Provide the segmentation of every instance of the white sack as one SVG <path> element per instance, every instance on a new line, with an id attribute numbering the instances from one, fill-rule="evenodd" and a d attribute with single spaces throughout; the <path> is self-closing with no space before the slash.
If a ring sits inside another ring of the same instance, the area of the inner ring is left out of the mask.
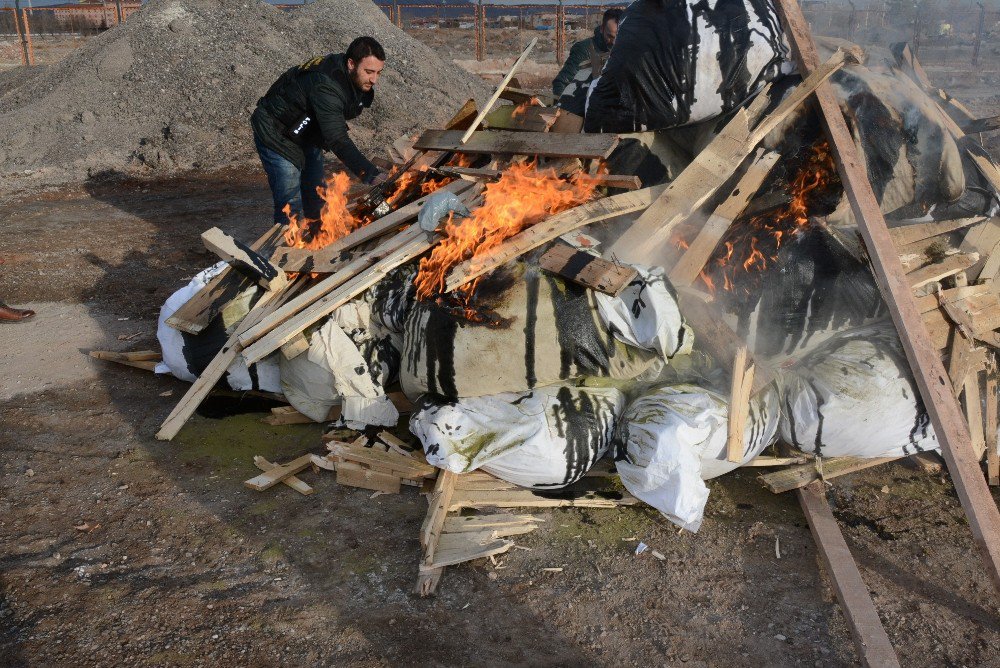
<path id="1" fill-rule="evenodd" d="M 158 320 L 157 335 L 164 361 L 156 367 L 156 373 L 169 373 L 182 380 L 193 383 L 199 375 L 191 370 L 185 354 L 185 347 L 199 341 L 198 336 L 205 345 L 211 345 L 208 334 L 196 335 L 184 333 L 166 324 L 167 320 L 227 266 L 225 262 L 219 262 L 196 275 L 188 284 L 173 293 L 162 306 Z M 237 358 L 227 371 L 226 381 L 234 391 L 257 390 L 276 393 L 281 392 L 278 365 L 273 355 L 255 363 L 252 374 L 241 357 Z M 232 300 L 222 315 L 224 323 L 231 319 L 235 322 L 244 316 L 254 290 L 249 290 Z"/>
<path id="2" fill-rule="evenodd" d="M 827 457 L 852 456 L 870 458 L 906 455 L 939 447 L 892 322 L 885 322 L 844 332 L 833 336 L 785 371 L 781 378 L 783 393 L 782 439 L 806 452 Z"/>
<path id="3" fill-rule="evenodd" d="M 679 354 L 689 354 L 693 343 L 693 333 L 685 323 L 678 307 L 676 296 L 662 268 L 633 265 L 639 275 L 615 297 L 599 292 L 594 293 L 600 319 L 617 339 L 632 346 L 657 353 L 664 359 L 670 359 Z"/>
<path id="4" fill-rule="evenodd" d="M 616 465 L 623 483 L 630 493 L 657 509 L 677 525 L 694 532 L 700 528 L 709 491 L 703 481 L 726 473 L 749 461 L 774 442 L 779 422 L 778 393 L 770 387 L 752 399 L 745 429 L 743 455 L 740 463 L 727 461 L 727 444 L 728 404 L 726 398 L 715 392 L 693 385 L 659 387 L 632 402 L 621 417 L 615 435 Z"/>
<path id="5" fill-rule="evenodd" d="M 525 392 L 466 398 L 439 404 L 427 403 L 410 418 L 410 430 L 422 442 L 428 463 L 458 473 L 480 469 L 516 485 L 538 488 L 558 488 L 573 483 L 585 474 L 609 448 L 616 416 L 624 406 L 624 397 L 618 390 L 607 388 L 579 388 L 564 386 L 549 386 Z"/>

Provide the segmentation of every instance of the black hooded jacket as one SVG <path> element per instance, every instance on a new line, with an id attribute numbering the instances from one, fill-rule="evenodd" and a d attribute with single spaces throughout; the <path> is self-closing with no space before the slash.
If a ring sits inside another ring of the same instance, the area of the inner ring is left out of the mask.
<path id="1" fill-rule="evenodd" d="M 305 161 L 303 147 L 312 146 L 333 152 L 354 174 L 366 182 L 371 182 L 380 171 L 361 152 L 349 137 L 347 121 L 358 117 L 373 101 L 374 91 L 363 92 L 354 85 L 347 70 L 345 54 L 331 54 L 325 57 L 317 57 L 285 72 L 258 102 L 251 119 L 254 135 L 261 143 L 280 154 L 302 170 Z"/>
<path id="2" fill-rule="evenodd" d="M 610 51 L 600 27 L 594 28 L 594 35 L 590 38 L 579 41 L 573 44 L 563 66 L 553 81 L 553 94 L 557 100 L 562 94 L 564 90 L 573 79 L 581 68 L 581 64 L 590 59 L 590 50 L 591 44 L 598 53 L 606 53 Z"/>

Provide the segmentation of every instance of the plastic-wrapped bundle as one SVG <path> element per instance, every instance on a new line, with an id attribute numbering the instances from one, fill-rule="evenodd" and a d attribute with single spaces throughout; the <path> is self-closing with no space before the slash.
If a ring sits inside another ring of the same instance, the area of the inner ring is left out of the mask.
<path id="1" fill-rule="evenodd" d="M 645 394 L 631 403 L 620 418 L 614 441 L 618 471 L 623 483 L 630 493 L 662 512 L 669 520 L 690 531 L 697 531 L 701 524 L 709 490 L 703 481 L 726 473 L 749 461 L 774 442 L 779 426 L 778 394 L 771 386 L 752 398 L 744 435 L 743 455 L 740 463 L 727 461 L 728 402 L 726 398 L 716 392 L 693 385 L 661 386 Z"/>
<path id="2" fill-rule="evenodd" d="M 906 455 L 939 447 L 892 322 L 881 322 L 875 325 L 838 333 L 809 353 L 782 375 L 783 413 L 781 424 L 782 439 L 806 452 L 824 456 L 852 456 L 869 458 Z"/>
<path id="3" fill-rule="evenodd" d="M 767 1 L 747 0 L 635 0 L 625 11 L 613 49 L 600 77 L 591 88 L 585 120 L 585 132 L 629 132 L 667 128 L 713 118 L 738 107 L 766 82 L 780 75 L 788 51 L 773 5 Z"/>
<path id="4" fill-rule="evenodd" d="M 469 322 L 433 304 L 417 303 L 409 314 L 405 328 L 401 383 L 409 397 L 429 392 L 450 398 L 518 392 L 587 376 L 632 379 L 659 374 L 667 356 L 688 352 L 693 337 L 676 310 L 672 294 L 660 284 L 647 290 L 645 281 L 632 290 L 621 304 L 601 299 L 592 291 L 529 267 L 523 263 L 512 264 L 502 277 L 489 277 L 501 286 L 486 300 L 499 326 Z M 636 327 L 654 336 L 645 343 L 625 343 Z"/>
<path id="5" fill-rule="evenodd" d="M 163 355 L 163 363 L 156 368 L 156 373 L 170 373 L 183 381 L 194 382 L 221 350 L 236 324 L 246 315 L 261 291 L 255 287 L 249 288 L 232 299 L 201 333 L 195 335 L 180 331 L 166 324 L 167 320 L 225 268 L 226 263 L 221 262 L 200 272 L 185 286 L 173 293 L 162 306 L 158 320 L 157 336 Z M 281 391 L 278 366 L 272 355 L 248 367 L 239 356 L 227 371 L 225 378 L 230 387 L 237 391 L 257 390 L 277 393 Z"/>
<path id="6" fill-rule="evenodd" d="M 480 469 L 514 484 L 536 488 L 559 488 L 579 480 L 606 452 L 610 444 L 616 417 L 624 405 L 624 396 L 617 389 L 559 386 L 550 386 L 527 392 L 465 398 L 451 402 L 436 402 L 425 399 L 421 408 L 411 417 L 410 430 L 422 442 L 428 463 L 458 473 Z"/>
<path id="7" fill-rule="evenodd" d="M 399 415 L 384 391 L 384 386 L 395 378 L 398 372 L 399 354 L 392 343 L 391 335 L 373 320 L 370 305 L 365 299 L 355 299 L 338 308 L 322 325 L 311 332 L 309 351 L 292 359 L 280 358 L 282 388 L 292 406 L 315 421 L 326 421 L 331 406 L 342 405 L 342 419 L 354 429 L 369 425 L 395 426 Z"/>

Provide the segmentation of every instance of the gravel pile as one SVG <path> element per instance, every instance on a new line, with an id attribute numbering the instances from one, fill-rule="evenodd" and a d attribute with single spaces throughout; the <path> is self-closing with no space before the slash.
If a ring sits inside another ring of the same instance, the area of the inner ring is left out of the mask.
<path id="1" fill-rule="evenodd" d="M 59 63 L 47 67 L 19 68 L 0 75 L 0 188 L 73 182 L 106 176 L 156 177 L 182 171 L 255 163 L 249 117 L 258 99 L 282 71 L 315 55 L 343 51 L 356 35 L 371 34 L 384 45 L 389 59 L 372 108 L 351 124 L 354 140 L 368 154 L 383 155 L 381 148 L 402 134 L 444 122 L 470 96 L 482 101 L 490 92 L 485 84 L 392 25 L 374 4 L 363 0 L 322 0 L 302 8 L 284 11 L 257 0 L 152 0 L 125 22 L 88 42 Z"/>

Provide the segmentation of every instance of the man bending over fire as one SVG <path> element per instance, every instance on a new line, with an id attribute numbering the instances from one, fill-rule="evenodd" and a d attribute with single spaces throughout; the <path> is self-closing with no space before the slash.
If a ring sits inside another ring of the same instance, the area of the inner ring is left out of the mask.
<path id="1" fill-rule="evenodd" d="M 384 67 L 385 53 L 382 46 L 371 37 L 363 36 L 352 41 L 345 53 L 314 58 L 285 72 L 259 101 L 251 119 L 255 144 L 272 190 L 275 223 L 288 224 L 290 214 L 312 220 L 319 219 L 322 201 L 316 190 L 323 182 L 323 150 L 331 151 L 363 182 L 371 184 L 384 180 L 385 175 L 361 153 L 348 135 L 347 121 L 357 117 L 373 102 L 375 85 Z"/>

